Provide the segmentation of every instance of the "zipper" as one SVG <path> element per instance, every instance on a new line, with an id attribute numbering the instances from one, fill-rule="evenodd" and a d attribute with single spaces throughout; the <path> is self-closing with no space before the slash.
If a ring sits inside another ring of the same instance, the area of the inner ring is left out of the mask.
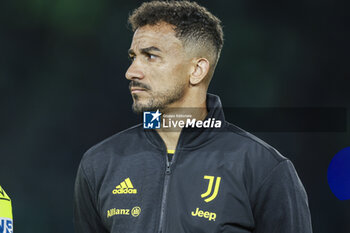
<path id="1" fill-rule="evenodd" d="M 170 178 L 171 170 L 171 162 L 170 164 L 166 153 L 165 157 L 166 161 L 166 165 L 164 182 L 162 199 L 161 204 L 161 210 L 160 217 L 159 228 L 158 232 L 161 233 L 163 232 L 164 222 L 166 205 L 168 189 L 169 182 Z M 173 156 L 172 161 L 174 161 L 174 159 L 176 151 L 175 152 Z"/>
<path id="2" fill-rule="evenodd" d="M 181 139 L 183 134 L 183 130 L 181 130 L 177 144 L 175 149 L 175 153 L 173 154 L 171 162 L 170 163 L 167 155 L 167 151 L 165 143 L 163 144 L 165 149 L 166 155 L 165 153 L 166 165 L 165 174 L 163 190 L 161 205 L 160 221 L 159 222 L 158 233 L 165 233 L 163 228 L 165 227 L 165 215 L 167 198 L 169 182 L 170 180 L 171 170 L 171 166 L 175 163 L 177 155 L 178 152 L 181 144 Z"/>

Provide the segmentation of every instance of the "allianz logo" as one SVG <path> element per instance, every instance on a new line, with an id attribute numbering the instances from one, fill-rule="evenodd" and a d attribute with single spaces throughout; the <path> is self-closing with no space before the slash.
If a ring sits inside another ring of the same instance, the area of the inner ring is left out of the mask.
<path id="1" fill-rule="evenodd" d="M 132 215 L 134 217 L 138 217 L 141 213 L 141 208 L 138 206 L 136 206 L 131 209 L 132 210 L 128 209 L 121 209 L 113 208 L 107 211 L 107 218 L 109 218 L 116 215 L 122 215 L 127 216 Z"/>

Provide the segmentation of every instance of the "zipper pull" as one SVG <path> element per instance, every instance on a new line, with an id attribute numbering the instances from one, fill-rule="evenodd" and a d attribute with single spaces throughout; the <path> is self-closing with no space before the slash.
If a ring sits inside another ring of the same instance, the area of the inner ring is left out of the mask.
<path id="1" fill-rule="evenodd" d="M 166 168 L 166 173 L 167 175 L 171 174 L 171 171 L 169 163 Z"/>

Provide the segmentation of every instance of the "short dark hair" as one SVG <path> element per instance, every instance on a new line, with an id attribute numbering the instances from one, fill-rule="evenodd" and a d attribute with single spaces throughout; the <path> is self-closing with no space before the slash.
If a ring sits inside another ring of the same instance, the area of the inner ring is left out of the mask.
<path id="1" fill-rule="evenodd" d="M 131 24 L 133 32 L 140 27 L 148 25 L 154 25 L 162 21 L 175 26 L 175 35 L 186 44 L 187 41 L 202 42 L 207 49 L 212 50 L 214 49 L 215 61 L 215 66 L 220 54 L 223 44 L 223 32 L 221 24 L 221 21 L 204 7 L 199 5 L 195 2 L 191 2 L 186 0 L 181 1 L 157 1 L 145 2 L 139 7 L 133 11 L 129 18 L 129 23 Z"/>

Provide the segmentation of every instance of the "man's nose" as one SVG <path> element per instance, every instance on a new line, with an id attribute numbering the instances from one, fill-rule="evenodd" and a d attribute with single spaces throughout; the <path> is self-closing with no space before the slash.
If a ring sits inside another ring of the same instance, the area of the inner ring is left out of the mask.
<path id="1" fill-rule="evenodd" d="M 144 77 L 143 71 L 142 73 L 139 63 L 138 65 L 138 61 L 134 60 L 129 67 L 125 74 L 125 76 L 128 80 L 139 79 L 143 79 Z"/>

